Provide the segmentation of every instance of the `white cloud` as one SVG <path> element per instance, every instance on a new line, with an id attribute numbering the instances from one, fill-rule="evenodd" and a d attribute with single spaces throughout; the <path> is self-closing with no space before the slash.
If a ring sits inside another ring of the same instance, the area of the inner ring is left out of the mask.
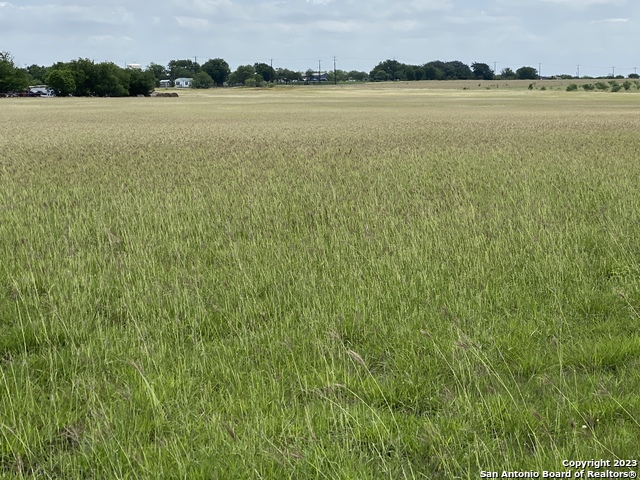
<path id="1" fill-rule="evenodd" d="M 210 24 L 209 20 L 205 18 L 201 18 L 181 16 L 174 17 L 176 21 L 180 27 L 192 30 L 201 31 L 207 30 L 209 28 Z"/>
<path id="2" fill-rule="evenodd" d="M 562 5 L 572 8 L 577 9 L 583 9 L 587 7 L 601 5 L 608 5 L 615 6 L 624 5 L 626 2 L 626 0 L 540 0 L 544 3 L 550 3 Z"/>
<path id="3" fill-rule="evenodd" d="M 600 23 L 611 24 L 624 23 L 628 23 L 630 19 L 626 18 L 607 18 L 609 19 L 595 20 L 590 23 L 596 24 Z"/>

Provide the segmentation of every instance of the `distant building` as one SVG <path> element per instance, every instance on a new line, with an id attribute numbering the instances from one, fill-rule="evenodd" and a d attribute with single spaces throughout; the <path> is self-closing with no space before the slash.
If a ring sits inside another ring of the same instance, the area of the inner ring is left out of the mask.
<path id="1" fill-rule="evenodd" d="M 138 70 L 141 70 L 142 68 L 141 64 L 135 63 L 131 63 L 126 65 L 127 68 Z"/>
<path id="2" fill-rule="evenodd" d="M 320 82 L 328 82 L 328 75 L 327 73 L 323 73 L 319 76 L 317 73 L 310 76 L 303 75 L 302 80 L 305 82 L 313 83 Z"/>
<path id="3" fill-rule="evenodd" d="M 192 84 L 193 78 L 179 78 L 175 80 L 175 87 L 178 88 L 191 88 Z"/>
<path id="4" fill-rule="evenodd" d="M 37 85 L 33 86 L 29 86 L 28 94 L 31 96 L 53 96 L 54 94 L 53 90 L 46 85 Z"/>
<path id="5" fill-rule="evenodd" d="M 167 88 L 171 87 L 171 80 L 167 79 L 163 80 L 160 80 L 159 85 L 162 88 Z"/>

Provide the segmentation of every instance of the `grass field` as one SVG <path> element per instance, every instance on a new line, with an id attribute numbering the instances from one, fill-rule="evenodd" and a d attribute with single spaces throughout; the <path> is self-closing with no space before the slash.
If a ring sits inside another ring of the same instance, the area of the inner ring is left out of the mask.
<path id="1" fill-rule="evenodd" d="M 97 99 L 4 99 L 0 108 L 0 478 L 359 478 L 480 479 L 483 471 L 567 471 L 562 460 L 639 460 L 640 428 L 640 94 L 524 91 L 368 87 L 219 90 L 173 98 Z M 635 474 L 638 468 L 612 467 L 611 471 Z"/>

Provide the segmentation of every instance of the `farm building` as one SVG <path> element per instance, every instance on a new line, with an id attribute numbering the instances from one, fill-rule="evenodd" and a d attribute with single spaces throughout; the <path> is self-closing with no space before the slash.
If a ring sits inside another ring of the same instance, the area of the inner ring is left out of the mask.
<path id="1" fill-rule="evenodd" d="M 328 77 L 327 73 L 323 73 L 319 76 L 317 73 L 309 76 L 304 75 L 301 79 L 305 82 L 312 82 L 310 83 L 319 82 L 326 82 L 328 81 Z"/>
<path id="2" fill-rule="evenodd" d="M 191 78 L 179 78 L 175 80 L 175 87 L 178 88 L 191 88 L 193 79 Z"/>
<path id="3" fill-rule="evenodd" d="M 171 80 L 167 79 L 163 80 L 160 80 L 159 85 L 162 88 L 167 88 L 171 87 Z"/>

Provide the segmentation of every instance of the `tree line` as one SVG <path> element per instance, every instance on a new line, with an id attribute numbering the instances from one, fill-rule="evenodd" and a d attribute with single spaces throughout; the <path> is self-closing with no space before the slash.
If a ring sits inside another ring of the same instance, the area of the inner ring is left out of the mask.
<path id="1" fill-rule="evenodd" d="M 535 80 L 539 78 L 539 73 L 534 67 L 524 66 L 514 71 L 510 68 L 504 68 L 498 75 L 488 64 L 478 62 L 468 65 L 460 61 L 433 61 L 420 65 L 405 64 L 391 59 L 380 62 L 370 72 L 358 71 L 330 70 L 322 73 L 310 68 L 304 72 L 281 68 L 274 68 L 265 62 L 238 66 L 235 71 L 231 71 L 228 63 L 222 58 L 210 59 L 201 64 L 191 59 L 172 60 L 165 66 L 152 62 L 145 69 L 121 67 L 111 62 L 96 63 L 88 58 L 56 63 L 49 67 L 34 65 L 23 68 L 16 66 L 13 58 L 9 52 L 0 52 L 0 93 L 24 91 L 30 85 L 45 84 L 60 96 L 126 96 L 147 95 L 165 81 L 172 85 L 179 78 L 191 78 L 193 88 L 210 88 L 216 86 L 258 86 L 277 83 L 286 84 L 301 82 L 320 81 L 331 83 L 375 81 L 464 80 L 510 80 L 514 79 Z M 564 74 L 561 78 L 573 78 Z M 628 77 L 638 77 L 634 73 Z"/>

